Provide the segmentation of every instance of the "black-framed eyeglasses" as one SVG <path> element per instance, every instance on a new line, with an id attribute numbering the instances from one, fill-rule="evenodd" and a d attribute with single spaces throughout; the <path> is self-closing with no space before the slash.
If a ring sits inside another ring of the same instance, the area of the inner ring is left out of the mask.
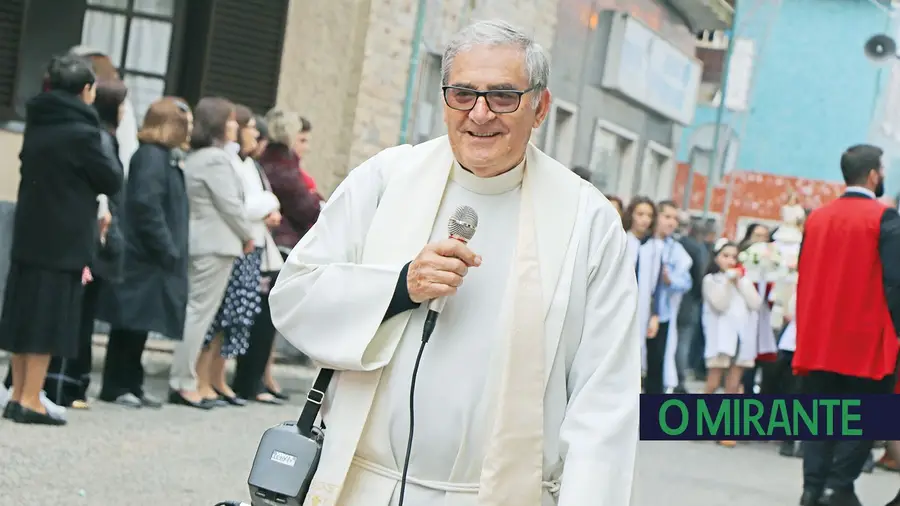
<path id="1" fill-rule="evenodd" d="M 462 111 L 471 111 L 475 106 L 480 98 L 483 98 L 489 109 L 496 114 L 504 114 L 513 113 L 520 107 L 522 96 L 534 90 L 533 86 L 525 90 L 489 90 L 481 91 L 463 87 L 453 86 L 442 86 L 445 103 L 452 109 Z"/>

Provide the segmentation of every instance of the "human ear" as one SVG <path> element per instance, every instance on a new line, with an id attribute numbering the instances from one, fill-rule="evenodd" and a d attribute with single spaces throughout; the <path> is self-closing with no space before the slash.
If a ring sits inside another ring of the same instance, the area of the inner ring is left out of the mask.
<path id="1" fill-rule="evenodd" d="M 538 128 L 545 120 L 549 112 L 552 101 L 552 96 L 549 90 L 546 89 L 541 92 L 540 100 L 536 109 L 535 119 L 533 124 L 533 128 Z"/>

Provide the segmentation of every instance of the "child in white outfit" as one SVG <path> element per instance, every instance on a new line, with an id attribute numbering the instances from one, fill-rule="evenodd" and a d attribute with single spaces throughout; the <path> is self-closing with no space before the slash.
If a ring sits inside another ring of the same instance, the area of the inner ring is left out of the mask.
<path id="1" fill-rule="evenodd" d="M 703 306 L 702 323 L 706 340 L 705 356 L 708 372 L 705 393 L 714 393 L 719 387 L 725 375 L 725 393 L 739 393 L 743 371 L 754 366 L 757 353 L 756 337 L 745 331 L 747 321 L 752 311 L 758 310 L 763 301 L 753 283 L 743 276 L 743 271 L 736 268 L 738 249 L 736 245 L 721 238 L 715 245 L 713 261 L 702 283 Z"/>

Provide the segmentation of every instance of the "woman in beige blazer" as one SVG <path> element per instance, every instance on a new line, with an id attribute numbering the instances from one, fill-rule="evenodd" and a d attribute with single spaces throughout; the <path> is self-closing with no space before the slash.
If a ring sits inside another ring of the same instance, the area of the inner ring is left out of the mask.
<path id="1" fill-rule="evenodd" d="M 263 264 L 268 270 L 281 268 L 283 260 L 268 229 L 277 225 L 281 219 L 279 201 L 272 192 L 266 189 L 256 164 L 250 155 L 257 149 L 259 133 L 252 111 L 246 106 L 235 104 L 235 112 L 239 130 L 238 137 L 239 151 L 232 162 L 242 184 L 245 215 L 250 222 L 253 233 L 254 250 L 235 261 L 224 297 L 212 324 L 206 333 L 204 353 L 208 350 L 211 355 L 209 359 L 209 370 L 197 370 L 198 376 L 208 375 L 212 391 L 199 391 L 206 398 L 211 398 L 215 395 L 229 404 L 243 407 L 247 399 L 237 396 L 226 381 L 226 363 L 228 359 L 243 357 L 251 346 L 251 332 L 263 309 L 261 288 Z"/>
<path id="2" fill-rule="evenodd" d="M 203 98 L 194 109 L 194 127 L 191 139 L 192 150 L 185 162 L 185 177 L 190 206 L 189 245 L 189 294 L 183 339 L 178 345 L 173 356 L 169 383 L 170 387 L 169 403 L 206 409 L 223 404 L 213 392 L 208 373 L 198 376 L 197 371 L 209 371 L 210 350 L 203 350 L 205 336 L 222 302 L 235 260 L 254 249 L 253 230 L 245 215 L 245 206 L 241 181 L 232 164 L 233 156 L 225 149 L 227 145 L 236 141 L 238 128 L 233 103 L 221 98 Z"/>

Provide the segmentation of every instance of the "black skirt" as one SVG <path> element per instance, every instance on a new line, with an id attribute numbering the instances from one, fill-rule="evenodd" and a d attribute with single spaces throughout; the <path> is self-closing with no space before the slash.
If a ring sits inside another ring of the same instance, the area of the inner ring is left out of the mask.
<path id="1" fill-rule="evenodd" d="M 79 349 L 78 334 L 84 288 L 81 283 L 81 272 L 50 270 L 13 261 L 10 266 L 0 317 L 0 348 L 14 354 L 37 354 L 50 355 L 61 358 L 76 358 Z"/>

